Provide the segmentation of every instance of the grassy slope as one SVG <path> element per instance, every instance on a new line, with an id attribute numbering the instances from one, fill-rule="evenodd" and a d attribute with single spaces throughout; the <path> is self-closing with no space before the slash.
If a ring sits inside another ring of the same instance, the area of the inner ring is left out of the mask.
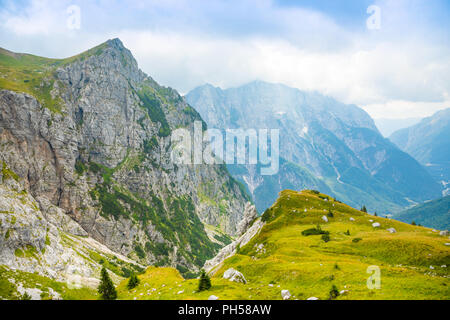
<path id="1" fill-rule="evenodd" d="M 49 288 L 60 294 L 61 298 L 65 300 L 91 300 L 98 299 L 98 295 L 95 289 L 87 288 L 72 288 L 66 283 L 54 281 L 46 277 L 31 273 L 15 270 L 11 270 L 4 266 L 0 266 L 0 300 L 4 299 L 11 300 L 20 300 L 22 296 L 16 285 L 20 283 L 25 288 L 37 288 L 42 291 L 41 298 L 44 300 L 51 299 L 51 295 L 49 293 Z"/>
<path id="2" fill-rule="evenodd" d="M 338 299 L 450 299 L 449 268 L 441 268 L 445 264 L 450 267 L 450 248 L 444 244 L 450 241 L 427 228 L 413 226 L 393 220 L 371 216 L 331 199 L 325 201 L 311 191 L 298 192 L 286 190 L 272 207 L 263 216 L 267 223 L 259 234 L 254 238 L 234 256 L 226 260 L 224 264 L 212 278 L 213 287 L 208 292 L 196 293 L 197 280 L 185 280 L 172 268 L 149 268 L 144 275 L 140 276 L 141 284 L 131 291 L 126 290 L 125 281 L 119 286 L 119 299 L 205 299 L 213 294 L 223 299 L 281 299 L 281 289 L 288 289 L 297 299 L 304 299 L 313 296 L 323 299 L 328 299 L 330 287 L 334 284 L 340 290 L 349 290 L 348 294 L 339 297 Z M 381 268 L 381 290 L 368 290 L 366 283 L 368 278 L 367 267 L 375 264 Z M 247 285 L 230 282 L 222 278 L 223 272 L 232 267 L 242 272 L 248 281 Z M 312 236 L 301 236 L 302 231 L 315 226 L 321 224 L 322 229 L 330 232 L 331 241 L 325 244 L 320 235 Z M 320 218 L 331 210 L 335 216 L 326 223 Z M 264 244 L 265 253 L 257 253 L 255 248 L 257 244 Z M 381 227 L 374 229 L 370 220 L 381 223 Z M 393 227 L 398 233 L 391 234 L 386 229 Z M 353 238 L 362 238 L 358 243 L 352 242 Z M 343 234 L 349 229 L 350 235 Z M 349 221 L 352 216 L 356 221 Z M 271 282 L 274 286 L 268 287 Z"/>

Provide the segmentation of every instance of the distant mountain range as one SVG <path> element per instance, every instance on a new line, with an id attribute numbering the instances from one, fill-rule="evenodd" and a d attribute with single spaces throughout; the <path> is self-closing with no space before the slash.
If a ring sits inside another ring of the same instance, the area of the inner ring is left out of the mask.
<path id="1" fill-rule="evenodd" d="M 441 230 L 450 229 L 450 196 L 446 196 L 446 197 L 420 204 L 411 208 L 401 212 L 395 215 L 395 219 L 405 222 L 410 223 L 414 221 L 417 224 L 432 228 L 441 229 Z"/>
<path id="2" fill-rule="evenodd" d="M 355 105 L 347 105 L 316 92 L 306 92 L 280 84 L 256 81 L 243 86 L 224 90 L 210 85 L 204 85 L 193 90 L 186 95 L 187 102 L 198 111 L 210 127 L 222 129 L 233 128 L 280 129 L 280 144 L 281 168 L 276 176 L 262 176 L 250 165 L 228 165 L 229 170 L 235 178 L 245 184 L 250 192 L 259 211 L 263 211 L 276 200 L 278 192 L 287 188 L 297 189 L 318 188 L 356 207 L 366 205 L 372 212 L 387 213 L 399 211 L 415 202 L 420 202 L 441 196 L 441 187 L 417 161 L 381 135 L 370 116 L 363 110 Z"/>
<path id="3" fill-rule="evenodd" d="M 414 126 L 396 131 L 388 138 L 403 150 L 411 155 L 427 168 L 435 180 L 439 181 L 442 185 L 444 189 L 444 194 L 450 194 L 450 107 L 436 113 L 432 116 L 424 119 Z"/>

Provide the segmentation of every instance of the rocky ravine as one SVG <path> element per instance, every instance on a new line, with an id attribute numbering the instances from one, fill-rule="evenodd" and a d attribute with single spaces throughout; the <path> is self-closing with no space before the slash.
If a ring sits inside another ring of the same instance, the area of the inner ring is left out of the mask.
<path id="1" fill-rule="evenodd" d="M 176 165 L 170 159 L 170 132 L 179 127 L 192 128 L 194 120 L 203 121 L 175 90 L 159 86 L 155 81 L 138 69 L 137 62 L 118 38 L 107 42 L 78 56 L 62 60 L 53 60 L 1 51 L 11 62 L 13 72 L 28 69 L 32 81 L 39 79 L 39 85 L 32 88 L 35 95 L 0 88 L 0 160 L 21 179 L 25 190 L 35 199 L 43 215 L 47 216 L 51 210 L 59 210 L 81 226 L 70 232 L 80 235 L 88 235 L 112 250 L 143 264 L 172 265 L 184 273 L 195 271 L 237 232 L 237 226 L 242 217 L 248 197 L 242 189 L 229 175 L 224 166 Z M 213 231 L 206 233 L 204 225 Z M 16 80 L 9 75 L 8 82 Z"/>

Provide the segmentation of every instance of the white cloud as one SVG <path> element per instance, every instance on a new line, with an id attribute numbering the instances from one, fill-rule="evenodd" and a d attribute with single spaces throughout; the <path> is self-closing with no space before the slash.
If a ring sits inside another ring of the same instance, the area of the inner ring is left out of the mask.
<path id="1" fill-rule="evenodd" d="M 385 103 L 364 105 L 360 106 L 373 117 L 371 118 L 377 119 L 381 118 L 386 119 L 399 119 L 418 118 L 422 118 L 427 117 L 432 115 L 438 111 L 443 109 L 450 108 L 450 101 L 448 99 L 442 102 L 415 102 L 409 101 L 395 100 L 389 101 Z"/>
<path id="2" fill-rule="evenodd" d="M 15 6 L 13 2 L 8 2 L 1 12 L 0 16 L 1 20 L 0 25 L 4 28 L 12 32 L 18 36 L 39 35 L 48 35 L 58 33 L 67 32 L 65 27 L 67 18 L 66 9 L 69 5 L 64 5 L 68 1 L 61 1 L 55 4 L 55 2 L 46 0 L 32 0 L 29 6 L 23 9 Z"/>
<path id="3" fill-rule="evenodd" d="M 428 58 L 441 48 L 425 48 L 408 44 L 393 45 L 384 43 L 374 46 L 362 45 L 333 53 L 311 51 L 297 47 L 286 41 L 253 37 L 245 39 L 212 38 L 205 35 L 184 35 L 168 33 L 125 31 L 119 35 L 136 55 L 143 69 L 164 83 L 178 88 L 184 92 L 194 86 L 207 82 L 223 87 L 236 86 L 255 79 L 284 83 L 288 85 L 306 90 L 316 90 L 335 97 L 346 102 L 364 105 L 378 103 L 385 103 L 392 100 L 425 101 L 430 102 L 443 101 L 450 91 L 450 61 L 445 56 L 428 62 Z"/>

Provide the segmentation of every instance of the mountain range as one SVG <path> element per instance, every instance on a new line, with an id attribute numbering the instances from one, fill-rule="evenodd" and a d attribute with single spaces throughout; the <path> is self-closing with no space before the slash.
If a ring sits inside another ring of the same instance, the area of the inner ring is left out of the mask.
<path id="1" fill-rule="evenodd" d="M 370 116 L 363 110 L 355 105 L 347 105 L 316 92 L 306 92 L 280 84 L 257 81 L 242 86 L 223 90 L 211 85 L 204 85 L 194 89 L 186 95 L 187 102 L 197 110 L 210 128 L 226 129 L 233 128 L 280 129 L 280 171 L 274 176 L 261 176 L 253 165 L 228 165 L 229 170 L 237 180 L 245 184 L 255 203 L 258 210 L 262 212 L 276 200 L 278 192 L 288 188 L 299 190 L 306 188 L 312 189 L 317 188 L 356 207 L 367 206 L 371 212 L 386 214 L 396 212 L 409 205 L 436 198 L 441 195 L 441 186 L 434 180 L 426 169 L 413 158 L 381 135 Z"/>
<path id="2" fill-rule="evenodd" d="M 450 193 L 450 108 L 448 108 L 437 112 L 433 115 L 424 119 L 417 124 L 413 126 L 399 130 L 394 133 L 388 138 L 400 148 L 411 155 L 426 167 L 435 180 L 442 184 L 444 195 Z"/>
<path id="3" fill-rule="evenodd" d="M 112 39 L 76 56 L 64 59 L 52 59 L 0 49 L 0 299 L 98 299 L 99 278 L 103 267 L 116 287 L 119 299 L 416 299 L 448 299 L 449 253 L 448 233 L 369 214 L 358 209 L 364 206 L 381 214 L 396 213 L 406 207 L 440 197 L 442 189 L 428 163 L 444 165 L 436 153 L 447 144 L 440 118 L 424 122 L 431 136 L 420 142 L 422 150 L 410 149 L 410 140 L 422 133 L 409 133 L 397 142 L 406 152 L 381 135 L 370 116 L 358 106 L 344 104 L 324 95 L 260 81 L 225 90 L 208 85 L 198 87 L 183 97 L 174 89 L 162 86 L 142 71 L 131 53 L 119 39 Z M 261 175 L 263 164 L 181 164 L 173 161 L 173 133 L 204 131 L 211 129 L 278 129 L 280 134 L 279 170 L 272 175 Z M 444 224 L 448 219 L 448 201 L 447 197 L 398 214 L 403 221 Z M 368 270 L 375 265 L 383 271 L 383 290 L 372 290 L 367 287 Z M 211 277 L 212 287 L 199 293 L 197 277 L 203 267 Z M 128 279 L 136 275 L 140 282 L 133 288 L 128 287 Z M 407 153 L 417 152 L 420 163 Z M 428 142 L 436 142 L 428 152 Z"/>

